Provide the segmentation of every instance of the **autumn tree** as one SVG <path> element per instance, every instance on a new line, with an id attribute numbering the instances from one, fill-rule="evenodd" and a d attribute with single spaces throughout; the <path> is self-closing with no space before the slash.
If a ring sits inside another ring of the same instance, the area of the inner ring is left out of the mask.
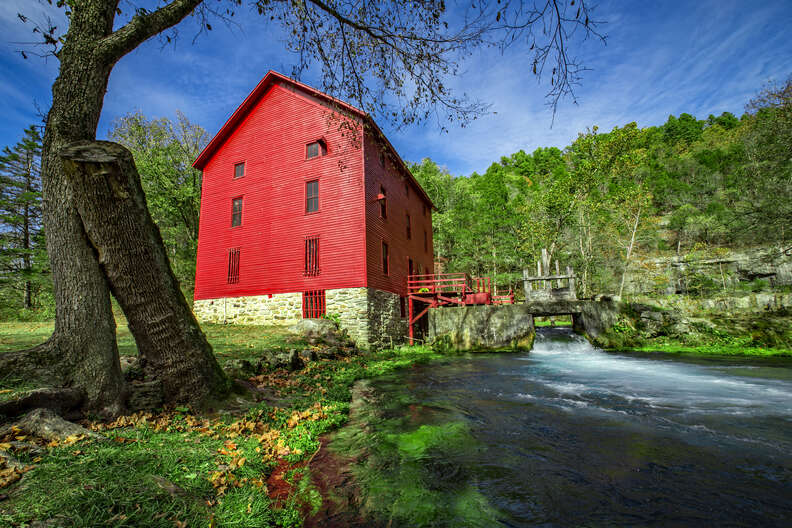
<path id="1" fill-rule="evenodd" d="M 63 36 L 51 25 L 36 26 L 60 64 L 45 128 L 42 157 L 43 218 L 54 283 L 56 318 L 54 334 L 46 343 L 22 353 L 4 354 L 0 368 L 11 370 L 22 364 L 48 376 L 53 383 L 79 390 L 84 394 L 83 409 L 102 414 L 117 414 L 124 407 L 124 384 L 120 370 L 110 298 L 111 291 L 124 311 L 148 377 L 161 381 L 166 401 L 200 403 L 223 395 L 229 386 L 180 290 L 156 225 L 152 221 L 132 157 L 126 149 L 94 140 L 109 77 L 117 62 L 144 42 L 177 26 L 187 15 L 195 14 L 208 31 L 214 18 L 225 19 L 241 6 L 242 1 L 212 2 L 197 0 L 171 0 L 152 10 L 116 0 L 56 0 L 68 17 L 68 28 Z M 459 59 L 484 44 L 525 45 L 533 72 L 550 77 L 550 101 L 571 93 L 581 71 L 566 45 L 577 33 L 598 35 L 587 4 L 550 0 L 530 6 L 517 1 L 475 2 L 462 13 L 447 13 L 444 0 L 346 2 L 339 0 L 310 0 L 303 2 L 260 0 L 254 3 L 263 21 L 286 28 L 288 48 L 298 53 L 297 76 L 310 65 L 319 64 L 322 74 L 321 88 L 372 113 L 410 123 L 434 115 L 464 120 L 485 109 L 483 105 L 452 93 L 445 79 L 457 71 Z"/>

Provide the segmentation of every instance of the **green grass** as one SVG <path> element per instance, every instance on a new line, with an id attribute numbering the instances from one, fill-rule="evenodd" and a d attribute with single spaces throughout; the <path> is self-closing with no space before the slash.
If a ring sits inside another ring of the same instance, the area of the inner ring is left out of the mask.
<path id="1" fill-rule="evenodd" d="M 540 327 L 548 327 L 555 326 L 559 327 L 566 326 L 572 326 L 572 320 L 558 320 L 552 321 L 541 318 L 537 318 L 534 322 L 535 327 L 539 328 Z"/>
<path id="2" fill-rule="evenodd" d="M 344 358 L 311 362 L 300 372 L 272 371 L 255 378 L 256 383 L 274 390 L 286 405 L 277 409 L 261 403 L 234 414 L 195 416 L 186 407 L 124 418 L 101 431 L 110 440 L 103 442 L 85 440 L 69 445 L 43 446 L 44 453 L 14 452 L 20 460 L 34 467 L 20 481 L 0 490 L 9 497 L 0 503 L 0 526 L 28 526 L 31 522 L 54 519 L 56 526 L 205 526 L 230 527 L 301 526 L 304 512 L 317 510 L 321 499 L 301 465 L 320 448 L 319 436 L 347 422 L 352 383 L 361 378 L 371 377 L 442 357 L 426 347 L 403 347 L 397 349 Z M 262 350 L 278 347 L 302 347 L 283 328 L 204 325 L 204 329 L 221 362 L 238 358 L 255 359 Z M 53 326 L 39 323 L 1 323 L 0 328 L 0 351 L 19 349 L 45 340 Z M 275 468 L 290 467 L 286 480 L 292 483 L 288 498 L 269 498 L 267 480 Z M 128 341 L 127 354 L 135 351 L 125 326 L 119 326 L 119 342 Z M 13 438 L 0 439 L 0 444 Z"/>
<path id="3" fill-rule="evenodd" d="M 231 359 L 248 359 L 257 357 L 262 350 L 285 347 L 298 347 L 303 345 L 285 327 L 273 326 L 255 326 L 208 324 L 201 324 L 202 328 L 214 349 L 219 361 Z M 54 322 L 0 322 L 0 353 L 27 348 L 45 342 L 53 332 Z M 137 355 L 137 349 L 135 342 L 124 320 L 122 318 L 117 325 L 117 341 L 120 355 Z"/>
<path id="4" fill-rule="evenodd" d="M 215 355 L 221 365 L 229 361 L 239 359 L 249 360 L 255 363 L 265 350 L 289 348 L 304 348 L 305 342 L 289 332 L 287 328 L 280 326 L 254 326 L 211 324 L 203 324 L 202 328 L 213 347 Z M 0 353 L 21 350 L 40 344 L 47 340 L 53 332 L 54 322 L 0 322 Z M 11 378 L 0 373 L 0 402 L 16 397 L 20 393 L 37 387 L 26 380 Z M 117 344 L 120 356 L 137 356 L 137 347 L 124 319 L 118 317 L 117 330 Z"/>
<path id="5" fill-rule="evenodd" d="M 694 356 L 736 356 L 763 357 L 792 357 L 792 350 L 775 348 L 754 347 L 738 345 L 703 345 L 695 346 L 683 345 L 672 343 L 658 343 L 654 344 L 632 348 L 623 348 L 619 350 L 635 352 L 659 352 L 671 354 Z"/>

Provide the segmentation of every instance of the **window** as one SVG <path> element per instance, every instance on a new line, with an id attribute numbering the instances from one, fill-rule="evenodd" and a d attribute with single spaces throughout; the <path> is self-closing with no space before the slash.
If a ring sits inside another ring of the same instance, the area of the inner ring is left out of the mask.
<path id="1" fill-rule="evenodd" d="M 240 252 L 240 248 L 233 248 L 229 250 L 228 259 L 228 269 L 227 284 L 235 284 L 239 282 L 239 270 Z"/>
<path id="2" fill-rule="evenodd" d="M 409 214 L 410 213 L 406 213 L 406 237 L 409 241 L 411 238 L 411 218 Z"/>
<path id="3" fill-rule="evenodd" d="M 303 293 L 303 318 L 320 318 L 326 314 L 326 296 L 324 290 L 313 290 L 311 291 L 307 291 Z"/>
<path id="4" fill-rule="evenodd" d="M 389 248 L 387 242 L 382 242 L 382 267 L 384 276 L 389 274 Z"/>
<path id="5" fill-rule="evenodd" d="M 319 209 L 318 194 L 319 180 L 314 180 L 306 182 L 306 199 L 305 212 L 308 213 L 317 212 Z"/>
<path id="6" fill-rule="evenodd" d="M 242 162 L 234 165 L 234 178 L 240 178 L 244 176 L 245 170 L 245 164 L 246 163 Z"/>
<path id="7" fill-rule="evenodd" d="M 320 274 L 319 257 L 319 236 L 313 236 L 305 238 L 305 259 L 304 276 L 317 276 Z"/>
<path id="8" fill-rule="evenodd" d="M 381 185 L 380 190 L 380 195 L 379 199 L 380 205 L 380 217 L 384 219 L 387 218 L 387 199 L 385 189 Z"/>
<path id="9" fill-rule="evenodd" d="M 424 230 L 423 233 L 423 239 L 424 251 L 427 252 L 428 252 L 428 235 L 426 230 Z"/>
<path id="10" fill-rule="evenodd" d="M 327 148 L 325 143 L 322 139 L 317 141 L 313 142 L 306 145 L 306 159 L 310 159 L 321 156 L 325 156 L 327 153 Z"/>
<path id="11" fill-rule="evenodd" d="M 232 212 L 231 227 L 240 226 L 242 221 L 242 216 L 243 198 L 239 197 L 232 200 Z"/>

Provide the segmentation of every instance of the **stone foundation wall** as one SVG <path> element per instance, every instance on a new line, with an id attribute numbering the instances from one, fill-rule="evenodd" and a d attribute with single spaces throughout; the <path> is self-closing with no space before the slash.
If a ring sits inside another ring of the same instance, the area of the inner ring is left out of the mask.
<path id="1" fill-rule="evenodd" d="M 400 316 L 400 297 L 396 294 L 369 288 L 346 288 L 326 290 L 326 314 L 340 316 L 340 327 L 345 330 L 360 348 L 381 348 L 404 342 L 408 332 L 407 319 Z M 260 325 L 292 325 L 302 319 L 302 292 L 204 300 L 194 300 L 193 312 L 200 322 Z"/>
<path id="2" fill-rule="evenodd" d="M 368 293 L 367 288 L 347 288 L 326 290 L 326 314 L 331 315 L 340 315 L 340 327 L 347 330 L 350 337 L 358 346 L 367 347 L 369 340 L 368 309 Z"/>
<path id="3" fill-rule="evenodd" d="M 368 323 L 369 327 L 368 344 L 369 348 L 388 348 L 395 344 L 405 343 L 408 333 L 408 319 L 401 317 L 400 296 L 394 293 L 368 288 Z"/>
<path id="4" fill-rule="evenodd" d="M 197 319 L 202 322 L 259 325 L 291 325 L 302 319 L 302 292 L 296 292 L 278 294 L 241 297 L 200 300 L 194 301 L 193 311 Z"/>

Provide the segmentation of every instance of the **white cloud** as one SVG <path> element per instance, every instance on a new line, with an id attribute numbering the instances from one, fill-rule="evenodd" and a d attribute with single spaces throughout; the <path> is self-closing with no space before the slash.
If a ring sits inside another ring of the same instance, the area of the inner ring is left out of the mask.
<path id="1" fill-rule="evenodd" d="M 491 163 L 518 150 L 532 151 L 539 146 L 567 146 L 578 133 L 595 124 L 605 131 L 633 120 L 642 126 L 663 124 L 669 114 L 689 112 L 701 118 L 726 110 L 740 114 L 743 104 L 769 78 L 784 79 L 792 69 L 792 45 L 785 32 L 792 24 L 792 13 L 784 1 L 761 3 L 748 8 L 739 3 L 711 0 L 683 8 L 672 2 L 656 2 L 647 7 L 604 2 L 596 18 L 607 20 L 608 46 L 589 40 L 574 53 L 593 70 L 585 73 L 578 91 L 579 107 L 566 100 L 560 105 L 552 128 L 552 114 L 545 105 L 546 83 L 539 85 L 516 47 L 501 55 L 493 48 L 465 63 L 465 72 L 449 83 L 455 89 L 492 104 L 493 114 L 484 116 L 463 128 L 451 125 L 447 134 L 434 121 L 394 132 L 384 122 L 380 123 L 405 159 L 416 161 L 428 156 L 458 175 L 484 171 Z M 138 108 L 150 117 L 173 116 L 177 108 L 214 134 L 269 68 L 289 73 L 294 57 L 283 51 L 281 30 L 255 14 L 245 11 L 237 18 L 241 27 L 230 30 L 222 26 L 192 42 L 198 29 L 194 19 L 189 18 L 179 26 L 180 39 L 166 46 L 155 38 L 121 60 L 112 73 L 98 134 L 104 135 L 112 119 Z M 21 59 L 11 41 L 31 37 L 30 29 L 19 22 L 15 14 L 22 9 L 43 18 L 50 10 L 47 4 L 25 0 L 0 0 L 0 98 L 5 108 L 4 121 L 0 127 L 0 145 L 10 142 L 13 130 L 21 130 L 35 118 L 34 100 L 44 107 L 48 104 L 50 87 L 57 71 L 57 60 Z"/>
<path id="2" fill-rule="evenodd" d="M 491 163 L 520 149 L 530 152 L 541 146 L 564 147 L 589 126 L 597 125 L 604 131 L 634 120 L 641 126 L 661 125 L 669 114 L 691 113 L 701 118 L 727 110 L 740 115 L 744 104 L 768 77 L 784 78 L 792 69 L 792 50 L 784 28 L 783 13 L 791 23 L 792 18 L 781 5 L 761 5 L 748 11 L 741 6 L 711 2 L 683 12 L 676 6 L 657 4 L 651 12 L 633 11 L 599 15 L 609 21 L 607 28 L 610 38 L 607 47 L 590 42 L 577 54 L 594 70 L 586 73 L 577 92 L 579 106 L 565 100 L 559 107 L 554 126 L 550 128 L 551 114 L 544 104 L 545 85 L 539 86 L 515 53 L 500 57 L 490 53 L 479 57 L 455 83 L 457 87 L 466 87 L 492 104 L 497 114 L 483 117 L 464 129 L 454 129 L 445 135 L 432 127 L 392 134 L 394 142 L 406 159 L 417 160 L 428 155 L 458 175 L 484 171 Z M 624 4 L 614 7 L 624 10 Z"/>

